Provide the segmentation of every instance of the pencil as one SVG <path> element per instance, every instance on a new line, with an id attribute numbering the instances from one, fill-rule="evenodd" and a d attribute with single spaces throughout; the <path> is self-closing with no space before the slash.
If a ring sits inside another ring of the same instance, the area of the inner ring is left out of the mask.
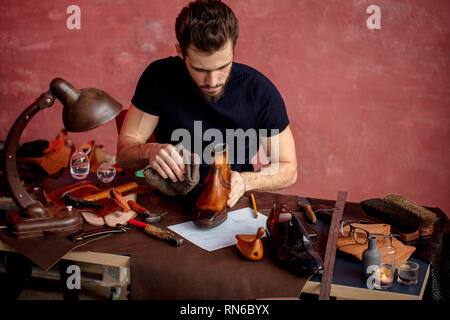
<path id="1" fill-rule="evenodd" d="M 251 193 L 251 197 L 253 206 L 255 213 L 255 217 L 258 217 L 258 213 L 256 205 L 255 200 L 253 193 Z"/>

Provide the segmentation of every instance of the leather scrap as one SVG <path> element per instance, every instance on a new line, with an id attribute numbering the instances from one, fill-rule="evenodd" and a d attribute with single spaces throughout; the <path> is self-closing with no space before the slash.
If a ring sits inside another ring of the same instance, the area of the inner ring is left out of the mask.
<path id="1" fill-rule="evenodd" d="M 116 188 L 112 188 L 110 192 L 111 194 L 111 198 L 113 198 L 119 205 L 119 206 L 123 208 L 124 212 L 130 211 L 131 209 L 129 205 L 128 204 L 127 200 L 125 200 L 120 191 L 119 192 Z"/>
<path id="2" fill-rule="evenodd" d="M 109 193 L 110 195 L 108 199 L 104 201 L 103 206 L 98 212 L 97 215 L 99 217 L 103 217 L 108 215 L 114 212 L 122 210 L 123 212 L 127 212 L 131 210 L 130 206 L 128 205 L 127 201 L 116 188 L 112 188 Z"/>
<path id="3" fill-rule="evenodd" d="M 101 226 L 105 225 L 105 221 L 103 217 L 99 217 L 96 213 L 94 213 L 87 211 L 80 211 L 80 213 L 85 221 L 87 223 L 91 225 L 97 226 Z"/>
<path id="4" fill-rule="evenodd" d="M 104 203 L 102 208 L 97 212 L 97 216 L 100 217 L 104 217 L 114 212 L 119 211 L 123 211 L 123 209 L 115 199 L 109 198 L 104 202 Z"/>
<path id="5" fill-rule="evenodd" d="M 368 248 L 368 244 L 363 245 L 356 243 L 352 236 L 346 238 L 339 234 L 338 242 L 337 246 L 340 251 L 345 253 L 351 255 L 360 261 L 362 261 L 362 257 L 363 251 Z M 403 261 L 407 261 L 411 256 L 416 249 L 415 247 L 406 245 L 399 240 L 394 237 L 392 239 L 392 245 L 396 250 L 396 268 L 398 268 L 398 263 Z M 391 226 L 388 224 L 363 224 L 353 223 L 352 225 L 372 233 L 376 233 L 391 234 Z M 377 241 L 377 248 L 378 250 L 381 246 L 379 241 Z"/>
<path id="6" fill-rule="evenodd" d="M 119 210 L 112 213 L 104 217 L 105 222 L 107 226 L 111 227 L 115 227 L 118 225 L 127 225 L 129 221 L 129 220 L 133 219 L 137 216 L 137 212 L 134 212 L 136 211 L 129 209 L 131 210 L 124 212 L 126 211 Z M 124 197 L 125 202 L 126 201 L 131 200 L 136 201 L 136 194 L 130 194 Z"/>
<path id="7" fill-rule="evenodd" d="M 111 227 L 115 227 L 120 224 L 124 225 L 128 224 L 128 221 L 135 218 L 137 214 L 134 210 L 130 210 L 125 213 L 122 208 L 112 199 L 107 199 L 115 203 L 117 210 L 111 212 L 105 216 L 101 216 L 101 217 L 94 213 L 86 211 L 80 211 L 80 212 L 86 223 L 96 226 L 104 226 L 105 224 Z M 132 193 L 125 196 L 122 198 L 126 201 L 131 200 L 136 201 L 136 194 Z"/>

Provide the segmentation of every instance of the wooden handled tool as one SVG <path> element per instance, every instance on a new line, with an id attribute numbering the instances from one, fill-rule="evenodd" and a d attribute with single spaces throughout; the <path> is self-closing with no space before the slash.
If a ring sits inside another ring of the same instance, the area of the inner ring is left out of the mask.
<path id="1" fill-rule="evenodd" d="M 305 204 L 304 203 L 303 208 L 305 211 L 307 217 L 309 221 L 313 224 L 315 224 L 317 220 L 316 216 L 311 207 L 309 204 Z"/>
<path id="2" fill-rule="evenodd" d="M 312 209 L 310 205 L 300 200 L 300 197 L 298 200 L 298 204 L 305 212 L 307 218 L 310 223 L 315 224 L 317 220 L 316 216 Z"/>
<path id="3" fill-rule="evenodd" d="M 140 205 L 136 202 L 132 200 L 130 200 L 129 199 L 128 204 L 131 208 L 132 209 L 138 213 L 144 215 L 150 215 L 150 211 L 144 207 Z"/>
<path id="4" fill-rule="evenodd" d="M 128 200 L 128 205 L 136 212 L 144 216 L 144 220 L 146 223 L 150 223 L 152 224 L 161 221 L 163 216 L 165 215 L 165 213 L 159 214 L 153 214 L 146 208 L 140 205 L 136 202 L 132 200 Z"/>
<path id="5" fill-rule="evenodd" d="M 139 186 L 136 182 L 132 182 L 127 184 L 126 184 L 112 188 L 107 189 L 103 191 L 90 195 L 86 196 L 82 198 L 83 200 L 92 201 L 96 201 L 110 197 L 110 193 L 112 189 L 114 189 L 119 192 L 122 193 L 135 189 Z"/>
<path id="6" fill-rule="evenodd" d="M 171 233 L 170 232 L 156 226 L 149 224 L 144 223 L 136 220 L 131 219 L 129 222 L 131 225 L 144 229 L 144 232 L 151 236 L 156 238 L 162 240 L 166 241 L 173 245 L 177 247 L 181 246 L 184 242 L 184 240 L 185 239 L 176 237 Z"/>

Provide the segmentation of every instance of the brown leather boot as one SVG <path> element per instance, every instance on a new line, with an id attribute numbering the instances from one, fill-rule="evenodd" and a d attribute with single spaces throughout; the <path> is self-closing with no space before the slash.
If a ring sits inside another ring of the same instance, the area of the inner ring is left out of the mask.
<path id="1" fill-rule="evenodd" d="M 213 149 L 212 154 L 214 162 L 204 182 L 204 188 L 196 202 L 196 207 L 194 213 L 194 222 L 200 226 L 210 228 L 215 227 L 227 219 L 227 202 L 230 189 L 230 166 L 227 160 L 227 144 L 220 144 Z"/>

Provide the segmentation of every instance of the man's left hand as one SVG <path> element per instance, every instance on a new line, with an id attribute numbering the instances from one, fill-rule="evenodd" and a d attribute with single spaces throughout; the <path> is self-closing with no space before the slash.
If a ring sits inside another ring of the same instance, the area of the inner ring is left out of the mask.
<path id="1" fill-rule="evenodd" d="M 234 206 L 239 199 L 241 198 L 244 193 L 246 188 L 244 179 L 242 177 L 239 172 L 235 171 L 231 171 L 231 175 L 230 179 L 231 189 L 228 199 L 227 204 L 230 208 Z"/>

